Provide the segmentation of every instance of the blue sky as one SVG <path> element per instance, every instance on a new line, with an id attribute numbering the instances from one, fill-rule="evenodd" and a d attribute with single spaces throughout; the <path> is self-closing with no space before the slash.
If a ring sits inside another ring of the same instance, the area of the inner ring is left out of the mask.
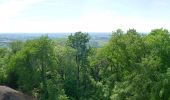
<path id="1" fill-rule="evenodd" d="M 148 32 L 152 29 L 157 28 L 165 28 L 170 30 L 170 15 L 169 11 L 170 7 L 170 0 L 0 0 L 0 32 L 74 32 L 78 31 L 89 32 L 111 32 L 119 28 L 123 29 L 125 31 L 130 28 L 134 28 L 140 32 Z"/>

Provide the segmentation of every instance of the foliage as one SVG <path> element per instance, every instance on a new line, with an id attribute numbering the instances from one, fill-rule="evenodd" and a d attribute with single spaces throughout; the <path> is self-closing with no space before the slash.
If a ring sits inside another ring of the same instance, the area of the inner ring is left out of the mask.
<path id="1" fill-rule="evenodd" d="M 119 30 L 114 31 L 108 43 L 104 44 L 103 48 L 97 48 L 97 46 L 90 47 L 90 37 L 87 33 L 77 32 L 68 36 L 68 39 L 64 39 L 60 41 L 59 39 L 52 40 L 47 37 L 49 36 L 43 36 L 39 38 L 25 41 L 15 41 L 9 44 L 7 48 L 0 48 L 0 84 L 7 85 L 13 88 L 17 89 L 34 96 L 41 100 L 170 100 L 170 61 L 170 34 L 168 30 L 164 29 L 155 29 L 147 34 L 143 34 L 139 33 L 134 29 L 129 29 L 127 32 L 123 32 L 120 28 Z"/>

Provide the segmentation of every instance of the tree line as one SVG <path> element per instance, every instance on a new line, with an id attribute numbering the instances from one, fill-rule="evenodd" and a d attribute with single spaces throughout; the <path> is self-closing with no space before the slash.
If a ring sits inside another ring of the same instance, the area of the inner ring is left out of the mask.
<path id="1" fill-rule="evenodd" d="M 68 36 L 67 41 L 62 45 L 47 37 L 46 35 L 36 39 L 32 39 L 25 41 L 26 42 L 17 40 L 10 43 L 7 48 L 0 48 L 0 84 L 5 85 L 33 96 L 41 100 L 169 100 L 170 98 L 170 34 L 168 30 L 160 28 L 162 29 L 153 29 L 150 33 L 146 34 L 142 34 L 138 32 L 134 29 L 129 29 L 126 33 L 120 29 L 113 32 L 111 37 L 109 41 L 106 45 L 101 48 L 91 47 L 89 44 L 90 37 L 88 33 L 77 32 Z"/>

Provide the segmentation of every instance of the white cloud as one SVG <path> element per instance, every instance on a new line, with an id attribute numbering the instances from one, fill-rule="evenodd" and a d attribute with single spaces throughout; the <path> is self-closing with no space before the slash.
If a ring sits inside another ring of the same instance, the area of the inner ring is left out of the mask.
<path id="1" fill-rule="evenodd" d="M 19 13 L 24 10 L 28 7 L 33 4 L 35 4 L 42 1 L 43 0 L 5 0 L 7 1 L 4 0 L 4 2 L 0 3 L 0 21 L 5 20 L 7 20 L 14 16 L 15 16 Z"/>
<path id="2" fill-rule="evenodd" d="M 74 32 L 78 31 L 89 32 L 111 32 L 119 28 L 123 29 L 125 31 L 129 29 L 130 28 L 134 28 L 139 32 L 148 32 L 155 28 L 167 28 L 167 30 L 170 26 L 170 23 L 155 19 L 148 19 L 140 17 L 131 17 L 119 16 L 113 15 L 109 13 L 103 13 L 101 14 L 97 13 L 95 14 L 96 13 L 89 15 L 83 15 L 80 19 L 72 20 L 55 20 L 51 21 L 45 20 L 47 21 L 37 20 L 32 21 L 30 20 L 18 20 L 6 23 L 5 22 L 2 26 L 0 25 L 1 32 L 5 31 L 12 32 Z M 7 29 L 9 28 L 10 30 Z"/>
<path id="3" fill-rule="evenodd" d="M 123 29 L 125 31 L 130 28 L 135 28 L 137 31 L 142 32 L 148 32 L 152 29 L 157 28 L 166 28 L 170 30 L 170 22 L 165 22 L 165 21 L 152 18 L 137 17 L 133 17 L 121 16 L 117 13 L 111 12 L 96 12 L 94 11 L 90 13 L 88 12 L 84 13 L 80 18 L 72 20 L 60 20 L 56 18 L 55 20 L 42 20 L 44 19 L 39 20 L 23 19 L 12 20 L 11 18 L 15 16 L 26 9 L 30 6 L 34 4 L 36 4 L 44 0 L 11 0 L 9 1 L 3 2 L 0 6 L 0 32 L 73 32 L 77 31 L 92 32 L 111 32 L 119 28 Z"/>
<path id="4" fill-rule="evenodd" d="M 122 16 L 118 16 L 118 14 L 113 14 L 109 12 L 105 12 L 107 13 L 92 13 L 94 14 L 84 16 L 81 18 L 79 23 L 81 27 L 81 30 L 86 31 L 86 30 L 91 31 L 95 31 L 110 32 L 119 28 L 123 29 L 124 30 L 128 30 L 130 28 L 134 28 L 138 31 L 143 32 L 148 32 L 152 29 L 157 28 L 169 28 L 170 31 L 170 23 L 166 22 L 165 21 L 152 18 L 152 19 L 140 17 L 130 17 Z"/>
<path id="5" fill-rule="evenodd" d="M 16 16 L 26 9 L 30 6 L 34 4 L 36 4 L 44 0 L 3 0 L 2 2 L 1 0 L 0 7 L 0 32 L 12 32 L 19 31 L 20 29 L 23 31 L 25 31 L 21 29 L 23 28 L 23 27 L 21 23 L 24 21 L 17 21 L 17 22 L 12 20 L 12 18 Z M 26 29 L 25 27 L 24 29 Z"/>

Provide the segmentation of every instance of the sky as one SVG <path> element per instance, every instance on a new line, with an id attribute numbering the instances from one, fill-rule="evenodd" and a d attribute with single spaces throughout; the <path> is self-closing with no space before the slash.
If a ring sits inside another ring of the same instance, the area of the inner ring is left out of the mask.
<path id="1" fill-rule="evenodd" d="M 170 0 L 0 0 L 0 32 L 58 32 L 75 32 L 79 31 L 88 32 L 110 32 L 114 31 L 119 28 L 125 31 L 131 28 L 135 29 L 139 32 L 149 32 L 153 29 L 158 28 L 165 28 L 170 30 L 170 13 L 169 8 Z"/>

